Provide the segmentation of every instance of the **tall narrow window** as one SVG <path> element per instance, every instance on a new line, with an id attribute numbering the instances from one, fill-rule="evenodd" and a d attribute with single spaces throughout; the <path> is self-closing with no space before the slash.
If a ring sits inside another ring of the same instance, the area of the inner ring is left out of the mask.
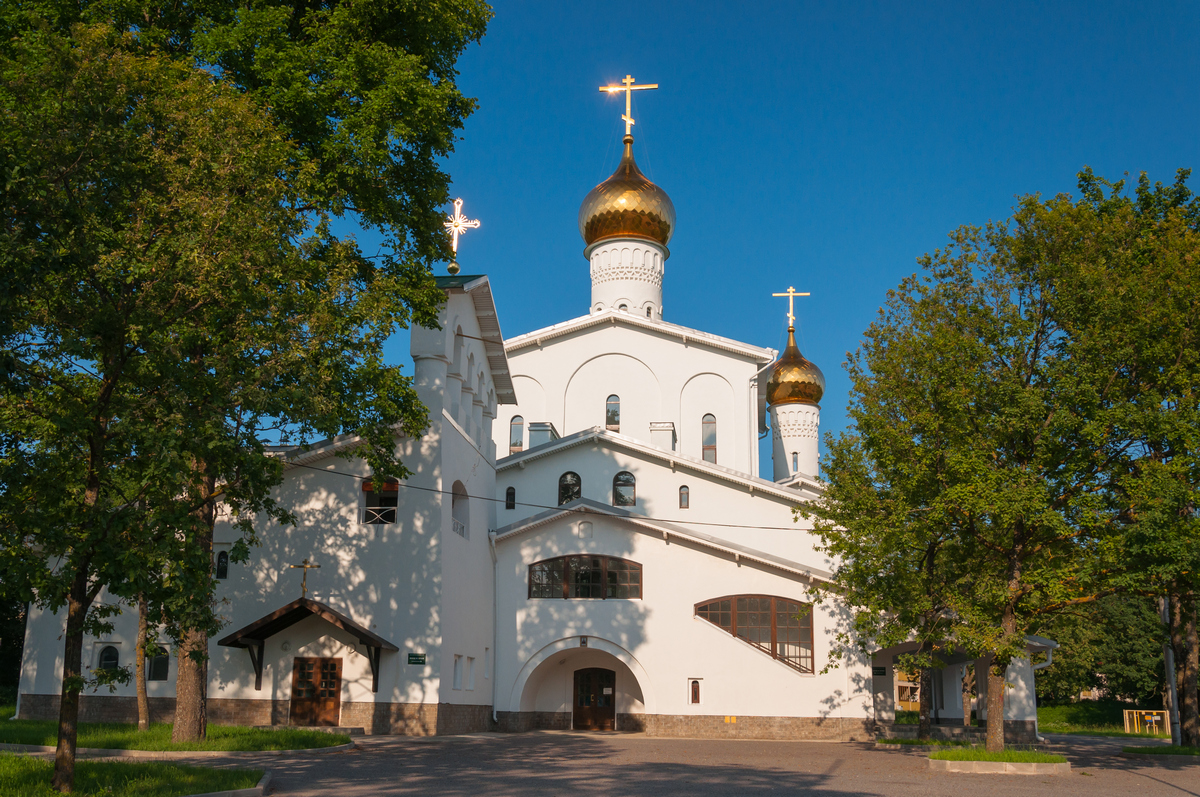
<path id="1" fill-rule="evenodd" d="M 510 440 L 509 453 L 513 454 L 523 451 L 524 430 L 523 417 L 518 415 L 513 417 L 510 423 Z"/>
<path id="2" fill-rule="evenodd" d="M 792 452 L 792 472 L 795 473 L 798 471 L 798 452 Z"/>
<path id="3" fill-rule="evenodd" d="M 465 539 L 469 539 L 469 499 L 465 488 L 461 482 L 455 481 L 452 486 L 452 530 L 457 534 Z"/>
<path id="4" fill-rule="evenodd" d="M 610 431 L 620 432 L 620 398 L 616 395 L 611 395 L 607 398 L 606 405 L 606 429 Z"/>
<path id="5" fill-rule="evenodd" d="M 560 477 L 558 503 L 562 505 L 581 498 L 581 480 L 577 473 L 571 472 L 566 472 Z"/>
<path id="6" fill-rule="evenodd" d="M 688 486 L 681 486 L 679 489 L 679 509 L 686 509 L 690 508 L 690 492 Z"/>
<path id="7" fill-rule="evenodd" d="M 228 552 L 223 550 L 218 552 L 216 559 L 215 574 L 215 579 L 223 580 L 228 578 L 229 560 Z"/>
<path id="8" fill-rule="evenodd" d="M 700 684 L 699 680 L 692 680 L 690 683 L 690 702 L 693 704 L 700 704 Z"/>
<path id="9" fill-rule="evenodd" d="M 636 506 L 636 486 L 635 477 L 629 472 L 623 471 L 615 475 L 613 482 L 613 500 L 612 502 L 614 506 Z"/>
<path id="10" fill-rule="evenodd" d="M 511 486 L 506 489 L 505 498 L 505 509 L 515 509 L 516 505 L 516 488 Z"/>
<path id="11" fill-rule="evenodd" d="M 716 439 L 716 420 L 714 415 L 710 414 L 705 414 L 702 419 L 702 457 L 704 461 L 716 464 L 717 460 Z"/>

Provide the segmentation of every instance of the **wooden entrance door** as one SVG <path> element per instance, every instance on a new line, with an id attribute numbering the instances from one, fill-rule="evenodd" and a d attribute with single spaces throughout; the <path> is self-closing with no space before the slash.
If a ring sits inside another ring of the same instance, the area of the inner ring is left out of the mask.
<path id="1" fill-rule="evenodd" d="M 295 657 L 294 663 L 289 718 L 289 724 L 296 726 L 338 726 L 340 719 L 340 688 L 342 669 L 342 658 Z"/>
<path id="2" fill-rule="evenodd" d="M 615 730 L 615 671 L 599 668 L 589 668 L 575 671 L 574 680 L 575 703 L 573 714 L 573 728 L 579 730 Z"/>

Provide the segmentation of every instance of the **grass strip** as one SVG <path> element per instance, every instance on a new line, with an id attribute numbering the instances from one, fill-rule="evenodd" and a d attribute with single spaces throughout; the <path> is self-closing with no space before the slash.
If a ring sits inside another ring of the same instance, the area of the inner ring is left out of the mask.
<path id="1" fill-rule="evenodd" d="M 1052 705 L 1038 705 L 1038 731 L 1043 732 L 1093 736 L 1151 738 L 1161 738 L 1169 734 L 1126 733 L 1124 729 L 1124 711 L 1128 709 L 1152 710 L 1151 707 L 1111 700 L 1082 701 Z"/>
<path id="2" fill-rule="evenodd" d="M 967 746 L 969 742 L 962 740 L 930 739 L 887 738 L 886 738 L 877 740 L 879 743 L 901 745 L 934 746 Z"/>
<path id="3" fill-rule="evenodd" d="M 929 757 L 936 760 L 1005 762 L 1010 763 L 1067 763 L 1065 756 L 1034 751 L 1020 750 L 1006 750 L 999 752 L 989 752 L 983 749 L 975 748 L 967 748 L 932 752 Z"/>
<path id="4" fill-rule="evenodd" d="M 155 723 L 146 732 L 138 731 L 135 724 L 103 723 L 79 723 L 77 743 L 79 747 L 107 749 L 124 749 L 154 751 L 256 751 L 310 749 L 346 744 L 351 740 L 347 735 L 289 728 L 261 729 L 239 726 L 208 725 L 208 739 L 197 743 L 172 743 L 171 738 L 172 725 L 168 723 Z M 0 743 L 53 746 L 57 745 L 57 722 L 52 720 L 7 720 L 0 723 Z"/>
<path id="5" fill-rule="evenodd" d="M 77 761 L 73 795 L 80 797 L 175 797 L 254 787 L 263 775 L 261 770 L 216 769 L 157 762 L 134 763 Z M 13 755 L 0 755 L 0 793 L 8 797 L 61 797 L 50 785 L 54 762 Z"/>
<path id="6" fill-rule="evenodd" d="M 1131 746 L 1123 747 L 1123 752 L 1130 753 L 1161 755 L 1175 755 L 1200 756 L 1200 748 L 1184 746 L 1172 746 Z"/>

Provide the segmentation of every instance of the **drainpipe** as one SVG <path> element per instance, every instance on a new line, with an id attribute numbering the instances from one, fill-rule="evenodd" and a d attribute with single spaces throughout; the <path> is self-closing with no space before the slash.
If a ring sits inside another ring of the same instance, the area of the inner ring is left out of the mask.
<path id="1" fill-rule="evenodd" d="M 490 553 L 493 564 L 493 638 L 491 672 L 493 709 L 492 714 L 493 723 L 498 725 L 497 700 L 498 660 L 498 631 L 497 622 L 498 610 L 497 606 L 498 600 L 498 560 L 495 541 L 495 530 L 489 529 L 488 534 Z"/>

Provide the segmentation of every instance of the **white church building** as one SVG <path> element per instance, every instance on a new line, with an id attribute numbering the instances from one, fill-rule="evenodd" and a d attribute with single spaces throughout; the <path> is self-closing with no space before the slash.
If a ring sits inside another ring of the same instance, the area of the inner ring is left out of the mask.
<path id="1" fill-rule="evenodd" d="M 783 353 L 669 323 L 663 316 L 663 288 L 676 214 L 667 193 L 641 175 L 627 134 L 618 171 L 587 194 L 578 217 L 593 286 L 585 314 L 505 341 L 487 276 L 450 276 L 437 280 L 447 296 L 438 330 L 414 328 L 410 339 L 417 391 L 429 412 L 429 428 L 421 438 L 396 440 L 411 478 L 376 489 L 365 462 L 336 456 L 356 446 L 353 437 L 282 451 L 288 466 L 277 496 L 299 519 L 294 528 L 264 523 L 248 563 L 229 563 L 233 529 L 217 526 L 214 563 L 225 630 L 211 641 L 208 712 L 213 723 L 357 726 L 369 733 L 435 734 L 546 729 L 641 731 L 662 736 L 863 740 L 894 718 L 896 648 L 827 668 L 833 635 L 846 621 L 837 602 L 814 603 L 813 586 L 830 577 L 830 564 L 795 507 L 819 497 L 818 432 L 824 377 L 798 350 L 792 333 Z M 34 608 L 28 622 L 18 710 L 22 718 L 57 717 L 64 617 Z M 1037 733 L 1032 666 L 1024 660 L 1010 667 L 1005 715 L 1017 737 Z M 86 642 L 84 668 L 132 664 L 137 610 L 126 609 L 112 634 Z M 82 697 L 81 720 L 131 720 L 136 714 L 133 684 Z M 961 723 L 963 661 L 950 661 L 934 680 L 934 705 L 939 721 Z M 168 656 L 150 662 L 148 688 L 155 719 L 170 720 L 176 663 Z M 773 438 L 773 473 L 759 474 L 758 439 L 768 430 Z M 1031 654 L 1054 645 L 1030 639 Z"/>

